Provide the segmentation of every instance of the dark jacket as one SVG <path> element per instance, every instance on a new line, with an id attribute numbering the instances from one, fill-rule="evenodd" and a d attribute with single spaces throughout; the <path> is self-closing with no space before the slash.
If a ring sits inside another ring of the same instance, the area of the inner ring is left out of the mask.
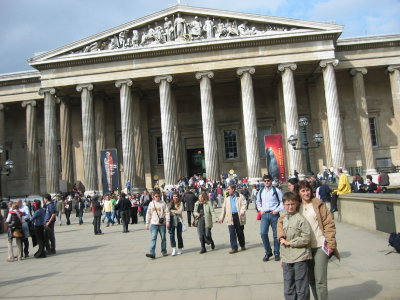
<path id="1" fill-rule="evenodd" d="M 120 210 L 121 211 L 129 211 L 131 207 L 131 203 L 128 198 L 123 198 L 119 200 L 118 203 L 115 208 Z"/>
<path id="2" fill-rule="evenodd" d="M 93 215 L 94 217 L 98 217 L 102 216 L 102 210 L 103 208 L 101 204 L 98 200 L 95 200 L 92 205 L 93 209 Z"/>
<path id="3" fill-rule="evenodd" d="M 331 200 L 331 194 L 332 190 L 330 188 L 327 184 L 324 184 L 319 187 L 319 193 L 320 199 L 324 202 L 330 202 Z"/>
<path id="4" fill-rule="evenodd" d="M 82 201 L 77 201 L 75 205 L 76 215 L 76 217 L 83 217 L 84 209 L 84 205 Z"/>
<path id="5" fill-rule="evenodd" d="M 194 211 L 194 207 L 196 200 L 196 196 L 192 193 L 194 192 L 186 192 L 183 197 L 183 201 L 185 205 L 186 211 Z"/>

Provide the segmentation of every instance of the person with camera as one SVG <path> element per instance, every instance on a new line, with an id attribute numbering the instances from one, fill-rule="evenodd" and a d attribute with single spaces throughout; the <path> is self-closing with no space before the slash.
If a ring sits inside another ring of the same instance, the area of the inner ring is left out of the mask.
<path id="1" fill-rule="evenodd" d="M 22 224 L 24 221 L 23 216 L 23 212 L 19 211 L 19 207 L 17 203 L 13 203 L 11 209 L 8 214 L 6 221 L 8 224 L 8 257 L 7 262 L 14 262 L 13 244 L 13 240 L 15 237 L 18 250 L 17 260 L 22 260 L 22 240 L 24 236 L 22 228 Z"/>
<path id="2" fill-rule="evenodd" d="M 166 241 L 166 228 L 170 229 L 170 213 L 167 204 L 163 201 L 161 201 L 161 196 L 159 192 L 156 192 L 153 199 L 148 208 L 146 216 L 146 229 L 149 230 L 150 228 L 151 236 L 150 251 L 145 256 L 150 258 L 155 259 L 155 251 L 157 239 L 158 234 L 160 234 L 161 242 L 161 252 L 163 256 L 168 256 L 167 252 Z"/>

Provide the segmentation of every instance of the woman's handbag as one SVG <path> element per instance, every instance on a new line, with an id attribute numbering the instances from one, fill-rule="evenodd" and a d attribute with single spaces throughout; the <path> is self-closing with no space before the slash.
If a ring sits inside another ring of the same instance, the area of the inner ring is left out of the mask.
<path id="1" fill-rule="evenodd" d="M 17 228 L 13 230 L 12 235 L 13 238 L 23 238 L 24 236 L 22 229 L 18 228 Z"/>
<path id="2" fill-rule="evenodd" d="M 258 211 L 257 215 L 256 220 L 261 220 L 261 213 L 262 215 L 261 211 Z"/>
<path id="3" fill-rule="evenodd" d="M 182 232 L 183 232 L 187 231 L 187 227 L 181 219 L 182 228 Z"/>
<path id="4" fill-rule="evenodd" d="M 197 227 L 198 226 L 199 218 L 200 217 L 194 217 L 194 219 L 192 223 L 193 228 L 194 227 Z"/>

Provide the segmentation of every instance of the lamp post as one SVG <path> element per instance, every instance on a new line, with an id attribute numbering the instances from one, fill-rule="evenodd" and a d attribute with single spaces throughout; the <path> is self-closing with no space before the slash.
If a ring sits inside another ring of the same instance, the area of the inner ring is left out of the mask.
<path id="1" fill-rule="evenodd" d="M 307 167 L 306 175 L 312 175 L 311 168 L 310 158 L 309 153 L 309 149 L 318 148 L 319 148 L 321 143 L 323 139 L 323 136 L 319 133 L 314 134 L 313 139 L 313 140 L 316 145 L 317 146 L 310 146 L 308 141 L 307 132 L 307 126 L 309 125 L 309 121 L 308 118 L 304 117 L 300 117 L 298 122 L 301 129 L 302 141 L 302 146 L 300 147 L 296 147 L 296 146 L 298 139 L 295 135 L 291 135 L 288 140 L 288 143 L 292 146 L 294 150 L 302 150 L 305 156 L 306 160 L 306 169 Z"/>
<path id="2" fill-rule="evenodd" d="M 6 175 L 8 176 L 14 166 L 14 162 L 11 160 L 6 160 L 3 166 L 2 155 L 4 151 L 4 148 L 1 144 L 0 146 L 0 200 L 4 199 L 3 198 L 2 191 L 1 176 Z"/>

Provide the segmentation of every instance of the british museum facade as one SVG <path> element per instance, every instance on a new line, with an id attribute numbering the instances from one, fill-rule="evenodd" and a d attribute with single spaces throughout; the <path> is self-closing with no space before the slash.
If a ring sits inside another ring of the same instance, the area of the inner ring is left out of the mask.
<path id="1" fill-rule="evenodd" d="M 177 5 L 31 58 L 28 63 L 38 71 L 0 74 L 0 143 L 3 147 L 2 160 L 11 159 L 16 164 L 9 176 L 2 176 L 2 196 L 33 195 L 66 191 L 76 184 L 89 193 L 125 187 L 127 181 L 134 189 L 151 188 L 156 180 L 167 185 L 174 185 L 182 175 L 204 174 L 215 181 L 223 173 L 233 169 L 237 175 L 255 181 L 278 166 L 281 179 L 294 173 L 318 172 L 324 167 L 342 167 L 349 171 L 375 174 L 377 170 L 400 165 L 400 34 L 341 39 L 342 26 L 326 22 L 315 22 Z M 321 147 L 309 149 L 310 167 L 302 152 L 295 149 L 287 141 L 292 135 L 298 138 L 298 148 L 308 140 L 313 148 L 315 132 L 323 136 L 315 139 Z M 299 119 L 307 122 L 299 125 Z"/>

